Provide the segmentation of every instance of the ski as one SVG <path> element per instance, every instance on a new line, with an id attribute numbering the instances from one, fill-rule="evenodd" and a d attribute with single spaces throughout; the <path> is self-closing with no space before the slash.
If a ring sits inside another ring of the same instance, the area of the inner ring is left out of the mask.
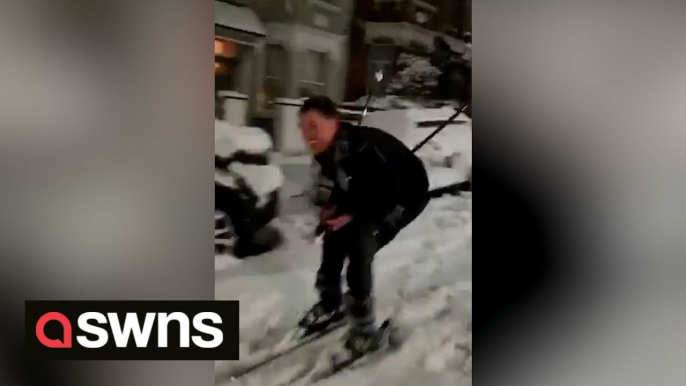
<path id="1" fill-rule="evenodd" d="M 388 353 L 396 349 L 402 344 L 400 340 L 396 335 L 396 329 L 391 318 L 384 320 L 379 329 L 383 334 L 383 341 L 382 345 L 379 349 L 367 353 L 361 356 L 353 356 L 350 352 L 346 350 L 342 352 L 335 353 L 331 356 L 329 366 L 316 374 L 311 378 L 312 384 L 331 377 L 345 370 L 354 369 L 379 359 Z"/>
<path id="2" fill-rule="evenodd" d="M 233 371 L 221 377 L 223 379 L 228 379 L 233 382 L 268 365 L 289 354 L 334 332 L 348 324 L 345 319 L 332 324 L 321 330 L 313 332 L 309 334 L 298 336 L 302 331 L 301 327 L 296 329 L 290 333 L 297 336 L 292 338 L 290 344 L 272 351 L 259 361 Z"/>

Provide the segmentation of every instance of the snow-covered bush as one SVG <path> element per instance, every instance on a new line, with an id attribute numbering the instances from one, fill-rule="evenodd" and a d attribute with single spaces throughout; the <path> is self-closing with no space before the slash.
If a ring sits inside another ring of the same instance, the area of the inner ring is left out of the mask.
<path id="1" fill-rule="evenodd" d="M 399 70 L 388 85 L 386 92 L 389 94 L 412 98 L 422 97 L 429 98 L 437 85 L 437 79 L 440 74 L 439 70 L 431 64 L 428 58 L 413 55 L 406 53 L 402 53 L 398 58 L 396 65 Z"/>

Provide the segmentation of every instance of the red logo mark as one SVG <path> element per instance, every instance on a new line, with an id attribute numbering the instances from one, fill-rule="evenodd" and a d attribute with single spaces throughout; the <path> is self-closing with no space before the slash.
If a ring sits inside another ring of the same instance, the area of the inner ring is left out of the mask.
<path id="1" fill-rule="evenodd" d="M 36 325 L 36 335 L 41 344 L 49 348 L 72 348 L 72 329 L 70 321 L 63 314 L 56 312 L 48 312 L 39 319 Z M 63 339 L 51 339 L 46 336 L 44 331 L 45 325 L 50 321 L 57 321 L 63 326 Z"/>

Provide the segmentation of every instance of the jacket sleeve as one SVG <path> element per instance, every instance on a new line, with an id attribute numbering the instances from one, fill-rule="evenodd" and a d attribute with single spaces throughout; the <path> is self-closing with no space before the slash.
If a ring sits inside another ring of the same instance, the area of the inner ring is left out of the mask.
<path id="1" fill-rule="evenodd" d="M 346 206 L 339 209 L 343 212 L 351 215 L 355 218 L 375 224 L 380 224 L 399 202 L 400 191 L 401 187 L 400 182 L 400 165 L 394 164 L 389 154 L 384 153 L 380 147 L 368 142 L 356 155 L 350 169 L 350 178 L 348 182 L 348 188 Z"/>

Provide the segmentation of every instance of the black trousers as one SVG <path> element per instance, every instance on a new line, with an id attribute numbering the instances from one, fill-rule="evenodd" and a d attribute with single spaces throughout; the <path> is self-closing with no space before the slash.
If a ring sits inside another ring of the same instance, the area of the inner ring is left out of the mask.
<path id="1" fill-rule="evenodd" d="M 372 264 L 375 254 L 382 248 L 394 239 L 399 232 L 413 221 L 427 206 L 429 199 L 428 197 L 417 204 L 403 210 L 402 214 L 393 223 L 385 223 L 379 226 L 354 220 L 339 230 L 324 235 L 321 264 L 317 274 L 316 287 L 320 295 L 320 299 L 326 309 L 334 309 L 342 304 L 342 272 L 347 257 L 348 263 L 346 275 L 350 301 L 349 310 L 353 317 L 357 319 L 369 319 L 373 322 L 372 292 L 373 288 L 373 279 Z"/>

